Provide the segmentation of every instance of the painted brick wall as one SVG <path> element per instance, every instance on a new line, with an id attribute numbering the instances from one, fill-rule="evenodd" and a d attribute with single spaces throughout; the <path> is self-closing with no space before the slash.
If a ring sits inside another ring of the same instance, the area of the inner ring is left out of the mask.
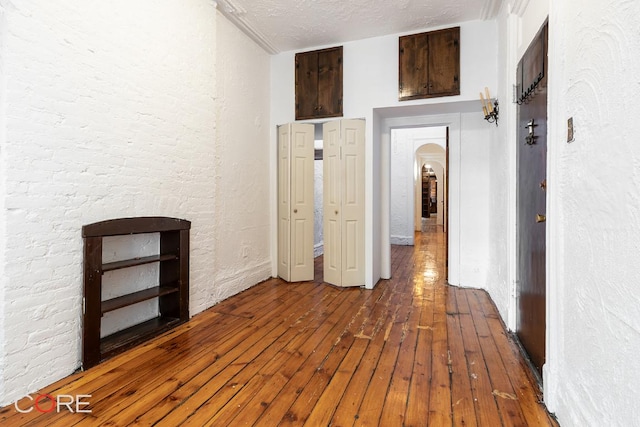
<path id="1" fill-rule="evenodd" d="M 6 14 L 4 8 L 4 4 L 0 1 L 0 369 L 4 369 L 5 353 L 5 345 L 4 322 L 5 314 L 4 310 L 5 304 L 5 282 L 4 278 L 5 252 L 6 233 L 5 214 L 5 191 L 6 171 L 5 150 L 6 142 L 6 94 L 7 88 L 5 74 L 5 43 L 7 36 Z M 5 384 L 4 377 L 0 374 L 0 396 L 4 396 L 5 390 Z"/>
<path id="2" fill-rule="evenodd" d="M 268 183 L 267 138 L 257 116 L 268 114 L 268 55 L 262 52 L 266 83 L 256 102 L 233 84 L 217 98 L 219 83 L 216 78 L 217 16 L 214 3 L 207 0 L 73 1 L 0 1 L 0 20 L 3 32 L 0 64 L 7 91 L 1 91 L 4 108 L 0 112 L 0 154 L 2 199 L 0 255 L 6 254 L 0 268 L 0 302 L 5 301 L 0 322 L 2 386 L 0 404 L 5 404 L 75 371 L 81 359 L 82 225 L 109 218 L 155 215 L 185 218 L 191 221 L 191 315 L 198 313 L 223 298 L 268 276 L 271 269 L 259 269 L 269 256 L 268 215 L 255 208 L 248 226 L 244 213 L 248 201 L 267 205 Z M 238 104 L 242 103 L 250 114 L 248 120 L 226 120 L 221 128 L 234 138 L 222 141 L 217 135 L 221 103 L 239 114 Z M 237 171 L 233 187 L 226 187 L 230 179 L 223 174 L 246 163 L 249 151 L 250 178 Z M 230 64 L 247 54 L 248 44 L 244 40 L 227 59 Z M 240 67 L 234 79 L 245 81 L 257 70 Z M 252 191 L 239 191 L 250 185 Z"/>
<path id="3" fill-rule="evenodd" d="M 215 287 L 209 288 L 204 300 L 209 304 L 217 302 L 271 276 L 269 193 L 270 157 L 269 136 L 270 80 L 270 56 L 220 14 L 218 14 L 217 29 L 217 66 L 216 77 L 218 90 L 217 105 L 217 130 L 215 168 L 216 172 L 215 213 Z"/>
<path id="4" fill-rule="evenodd" d="M 549 119 L 549 179 L 548 214 L 550 265 L 549 347 L 553 363 L 545 373 L 545 386 L 554 390 L 553 405 L 562 426 L 638 426 L 640 421 L 638 355 L 640 351 L 640 294 L 638 290 L 640 242 L 640 146 L 637 142 L 640 131 L 640 106 L 637 99 L 640 69 L 640 2 L 632 0 L 588 1 L 550 2 Z M 572 117 L 575 128 L 574 141 L 567 143 L 567 120 Z"/>

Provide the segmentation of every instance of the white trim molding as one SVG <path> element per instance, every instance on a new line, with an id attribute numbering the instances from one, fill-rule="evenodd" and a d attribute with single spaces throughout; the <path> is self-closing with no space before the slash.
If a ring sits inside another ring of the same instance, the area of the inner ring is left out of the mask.
<path id="1" fill-rule="evenodd" d="M 231 22 L 235 25 L 244 33 L 268 53 L 273 54 L 279 53 L 279 51 L 272 43 L 269 38 L 251 24 L 246 17 L 247 11 L 243 8 L 235 3 L 231 0 L 217 0 L 218 8 L 223 15 Z"/>
<path id="2" fill-rule="evenodd" d="M 515 0 L 512 2 L 511 9 L 511 13 L 518 15 L 519 17 L 523 17 L 524 14 L 527 9 L 530 0 Z"/>
<path id="3" fill-rule="evenodd" d="M 485 21 L 494 19 L 498 13 L 502 5 L 502 0 L 487 0 L 484 4 L 481 13 L 481 19 Z"/>

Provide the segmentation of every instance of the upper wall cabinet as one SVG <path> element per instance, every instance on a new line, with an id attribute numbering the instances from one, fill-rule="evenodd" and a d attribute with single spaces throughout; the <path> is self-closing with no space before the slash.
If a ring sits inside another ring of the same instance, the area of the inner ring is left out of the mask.
<path id="1" fill-rule="evenodd" d="M 341 117 L 343 113 L 343 67 L 342 63 L 343 47 L 338 47 L 307 52 L 297 53 L 295 57 L 295 74 L 296 120 L 332 117 Z"/>
<path id="2" fill-rule="evenodd" d="M 460 27 L 399 37 L 399 101 L 444 96 L 460 95 Z"/>

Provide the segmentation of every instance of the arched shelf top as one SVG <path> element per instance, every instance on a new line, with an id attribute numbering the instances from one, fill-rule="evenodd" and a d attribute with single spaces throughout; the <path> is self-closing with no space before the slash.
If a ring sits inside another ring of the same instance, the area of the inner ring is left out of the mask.
<path id="1" fill-rule="evenodd" d="M 96 237 L 148 233 L 183 230 L 189 230 L 191 227 L 191 222 L 187 220 L 175 218 L 155 216 L 153 217 L 138 217 L 110 219 L 82 226 L 82 237 Z"/>

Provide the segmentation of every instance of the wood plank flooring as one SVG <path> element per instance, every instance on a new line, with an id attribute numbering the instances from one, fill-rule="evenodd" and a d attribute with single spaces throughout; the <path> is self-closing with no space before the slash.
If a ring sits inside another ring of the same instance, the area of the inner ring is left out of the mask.
<path id="1" fill-rule="evenodd" d="M 416 247 L 392 247 L 392 279 L 381 281 L 374 290 L 342 289 L 318 282 L 289 284 L 277 279 L 268 280 L 199 314 L 184 325 L 82 373 L 75 374 L 31 395 L 41 409 L 53 411 L 21 413 L 12 405 L 0 409 L 0 424 L 14 426 L 179 426 L 438 426 L 558 426 L 540 402 L 540 394 L 526 363 L 507 333 L 488 295 L 481 290 L 452 288 L 445 284 L 444 234 L 431 226 L 429 232 L 416 234 Z M 64 405 L 59 413 L 45 394 L 52 396 L 84 394 L 91 413 L 70 413 Z M 25 410 L 35 405 L 25 398 L 17 404 Z M 321 277 L 321 257 L 316 264 L 316 277 Z"/>

